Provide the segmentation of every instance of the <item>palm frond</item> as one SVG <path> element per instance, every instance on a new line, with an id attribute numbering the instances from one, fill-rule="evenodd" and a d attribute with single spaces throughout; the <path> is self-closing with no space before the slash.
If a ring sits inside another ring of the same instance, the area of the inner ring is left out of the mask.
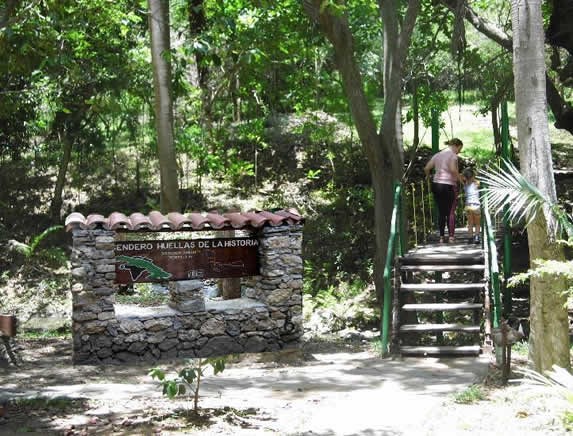
<path id="1" fill-rule="evenodd" d="M 508 218 L 512 222 L 525 221 L 526 228 L 538 214 L 543 211 L 543 207 L 548 207 L 561 230 L 565 232 L 569 240 L 573 239 L 573 222 L 561 206 L 547 198 L 539 189 L 528 181 L 510 161 L 504 161 L 504 170 L 492 167 L 480 171 L 480 178 L 485 186 L 482 190 L 488 197 L 489 208 L 499 213 L 506 213 Z"/>
<path id="2" fill-rule="evenodd" d="M 29 255 L 33 254 L 36 250 L 38 246 L 43 240 L 47 238 L 47 236 L 54 232 L 61 230 L 64 227 L 61 225 L 56 225 L 49 227 L 46 229 L 40 234 L 35 236 L 29 246 Z"/>

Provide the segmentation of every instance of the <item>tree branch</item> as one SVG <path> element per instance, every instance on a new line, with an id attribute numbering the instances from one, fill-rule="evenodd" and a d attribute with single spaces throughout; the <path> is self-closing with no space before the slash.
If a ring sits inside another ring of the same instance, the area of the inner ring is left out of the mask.
<path id="1" fill-rule="evenodd" d="M 473 25 L 473 27 L 481 33 L 508 50 L 512 51 L 512 38 L 495 25 L 487 20 L 480 17 L 477 14 L 473 9 L 466 4 L 465 9 L 465 19 Z M 455 11 L 457 0 L 440 0 L 450 11 Z"/>
<path id="2" fill-rule="evenodd" d="M 546 73 L 546 85 L 547 101 L 550 108 L 555 117 L 556 121 L 554 125 L 556 128 L 566 130 L 573 135 L 573 108 L 562 96 L 557 89 L 551 78 Z M 466 5 L 465 13 L 465 17 L 474 27 L 478 31 L 500 45 L 507 50 L 512 52 L 513 48 L 513 43 L 512 38 L 492 23 L 478 16 L 473 9 Z M 456 0 L 440 0 L 449 10 L 454 10 L 456 4 Z"/>
<path id="3" fill-rule="evenodd" d="M 303 0 L 303 6 L 308 16 L 321 27 L 325 36 L 331 43 L 333 47 L 336 66 L 341 76 L 344 90 L 347 97 L 351 114 L 369 163 L 374 163 L 376 154 L 374 148 L 378 142 L 378 136 L 376 132 L 376 126 L 364 91 L 362 77 L 354 56 L 354 44 L 346 14 L 335 14 L 326 7 L 322 7 L 322 0 Z"/>

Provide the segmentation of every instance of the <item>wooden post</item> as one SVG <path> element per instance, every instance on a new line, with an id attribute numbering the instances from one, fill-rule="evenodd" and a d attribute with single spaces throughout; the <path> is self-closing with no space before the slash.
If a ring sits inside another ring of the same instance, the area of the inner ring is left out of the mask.
<path id="1" fill-rule="evenodd" d="M 11 338 L 16 335 L 17 320 L 14 315 L 0 315 L 0 339 L 2 343 L 0 345 L 0 351 L 2 347 L 5 352 L 7 359 L 15 365 L 19 365 L 15 354 L 12 348 L 11 342 Z M 2 358 L 4 353 L 0 352 L 0 356 Z"/>
<path id="2" fill-rule="evenodd" d="M 0 335 L 10 337 L 16 336 L 16 317 L 13 315 L 0 315 Z"/>
<path id="3" fill-rule="evenodd" d="M 225 278 L 220 281 L 221 290 L 221 294 L 224 300 L 234 299 L 241 298 L 241 278 Z M 223 237 L 235 237 L 235 230 L 228 230 L 223 232 Z"/>

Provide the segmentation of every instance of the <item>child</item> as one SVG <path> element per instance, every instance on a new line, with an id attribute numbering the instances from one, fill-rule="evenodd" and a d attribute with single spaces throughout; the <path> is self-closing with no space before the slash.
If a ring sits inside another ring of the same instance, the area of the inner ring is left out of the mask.
<path id="1" fill-rule="evenodd" d="M 469 236 L 469 243 L 480 244 L 480 220 L 481 214 L 479 194 L 479 183 L 475 178 L 473 170 L 467 167 L 462 174 L 464 183 L 465 199 L 465 209 L 467 216 L 467 224 Z"/>

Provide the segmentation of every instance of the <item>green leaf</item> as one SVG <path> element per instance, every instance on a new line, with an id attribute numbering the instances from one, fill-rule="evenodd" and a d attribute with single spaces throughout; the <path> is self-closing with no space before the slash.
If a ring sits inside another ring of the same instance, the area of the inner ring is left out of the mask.
<path id="1" fill-rule="evenodd" d="M 163 381 L 165 378 L 165 372 L 159 368 L 153 368 L 149 370 L 149 375 L 154 379 L 158 379 L 159 381 Z"/>
<path id="2" fill-rule="evenodd" d="M 573 224 L 569 216 L 560 205 L 551 201 L 535 186 L 528 181 L 510 161 L 503 161 L 504 171 L 493 167 L 480 171 L 480 178 L 488 188 L 483 190 L 488 197 L 488 201 L 491 209 L 500 212 L 507 213 L 509 220 L 513 222 L 525 220 L 527 226 L 533 221 L 537 214 L 547 207 L 555 219 L 560 229 L 565 232 L 569 240 L 573 240 Z"/>
<path id="3" fill-rule="evenodd" d="M 63 229 L 63 225 L 56 225 L 48 228 L 41 233 L 41 234 L 34 237 L 30 245 L 30 255 L 32 255 L 36 250 L 36 249 L 41 242 L 50 234 L 59 230 Z"/>
<path id="4" fill-rule="evenodd" d="M 179 377 L 180 377 L 188 383 L 191 385 L 197 376 L 197 370 L 198 369 L 194 368 L 187 367 L 182 369 L 179 373 Z"/>
<path id="5" fill-rule="evenodd" d="M 177 396 L 179 388 L 177 382 L 173 381 L 167 381 L 164 388 L 164 394 L 165 394 L 171 399 L 175 398 Z"/>
<path id="6" fill-rule="evenodd" d="M 214 374 L 215 375 L 219 373 L 224 371 L 225 367 L 226 359 L 224 358 L 212 358 L 207 360 L 207 361 L 211 366 L 213 368 Z"/>

